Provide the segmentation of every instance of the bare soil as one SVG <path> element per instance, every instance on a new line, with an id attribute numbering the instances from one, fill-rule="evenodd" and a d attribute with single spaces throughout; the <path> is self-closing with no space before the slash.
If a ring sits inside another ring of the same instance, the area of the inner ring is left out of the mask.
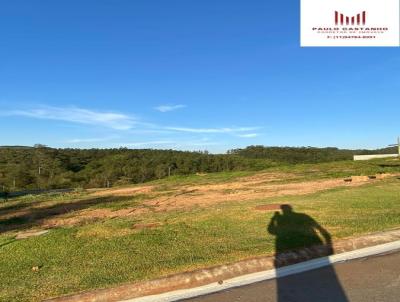
<path id="1" fill-rule="evenodd" d="M 140 186 L 138 187 L 125 188 L 109 189 L 96 190 L 90 195 L 93 196 L 111 196 L 109 195 L 116 196 L 131 196 L 137 194 L 143 194 L 151 192 L 154 187 L 155 186 Z"/>
<path id="2" fill-rule="evenodd" d="M 12 217 L 30 217 L 36 214 L 36 223 L 45 228 L 52 228 L 60 226 L 75 225 L 90 221 L 132 216 L 139 217 L 145 213 L 154 212 L 164 212 L 172 210 L 189 210 L 194 207 L 206 207 L 223 202 L 246 201 L 282 196 L 297 195 L 303 195 L 338 187 L 354 187 L 377 181 L 393 175 L 387 174 L 377 175 L 377 179 L 366 176 L 353 176 L 351 182 L 343 180 L 343 178 L 297 182 L 275 183 L 279 181 L 295 180 L 295 176 L 291 174 L 275 173 L 263 173 L 253 176 L 240 178 L 226 183 L 192 185 L 180 186 L 175 189 L 155 192 L 156 186 L 138 186 L 127 188 L 93 190 L 89 195 L 92 199 L 76 201 L 62 204 L 48 208 L 38 208 L 18 210 L 13 213 Z M 130 197 L 148 193 L 148 199 L 144 199 L 141 203 L 134 206 L 116 210 L 108 208 L 91 208 L 92 205 L 99 204 L 103 202 L 113 202 L 112 198 L 119 196 L 129 202 Z M 279 210 L 279 205 L 266 205 L 256 210 Z M 6 215 L 0 213 L 1 218 L 10 218 L 10 214 Z"/>
<path id="3" fill-rule="evenodd" d="M 15 239 L 19 240 L 20 239 L 24 239 L 32 237 L 40 236 L 45 234 L 49 232 L 49 230 L 30 230 L 28 231 L 24 231 L 20 232 L 16 235 Z"/>

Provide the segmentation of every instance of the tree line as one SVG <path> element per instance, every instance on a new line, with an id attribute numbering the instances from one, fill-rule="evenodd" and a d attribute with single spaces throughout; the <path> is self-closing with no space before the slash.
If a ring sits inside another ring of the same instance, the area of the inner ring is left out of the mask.
<path id="1" fill-rule="evenodd" d="M 335 148 L 319 148 L 303 147 L 299 148 L 287 147 L 276 147 L 250 146 L 246 148 L 230 150 L 225 154 L 211 154 L 206 151 L 190 152 L 170 150 L 138 149 L 121 148 L 117 149 L 55 149 L 40 144 L 33 147 L 24 147 L 18 146 L 0 147 L 0 190 L 14 191 L 32 189 L 51 189 L 84 187 L 82 188 L 105 187 L 144 182 L 162 178 L 172 175 L 186 175 L 190 174 L 229 171 L 260 170 L 270 167 L 285 164 L 326 162 L 341 160 L 350 160 L 354 154 L 384 153 L 394 151 L 385 149 L 371 151 L 367 150 L 343 150 Z"/>
<path id="2" fill-rule="evenodd" d="M 276 147 L 254 146 L 250 146 L 243 149 L 235 149 L 228 151 L 229 154 L 242 156 L 243 157 L 255 159 L 268 159 L 277 162 L 282 162 L 291 164 L 302 163 L 317 163 L 347 160 L 352 160 L 354 155 L 381 154 L 392 154 L 398 152 L 397 147 L 391 147 L 373 150 L 357 149 L 359 150 L 342 149 L 331 147 L 324 148 L 308 147 Z"/>

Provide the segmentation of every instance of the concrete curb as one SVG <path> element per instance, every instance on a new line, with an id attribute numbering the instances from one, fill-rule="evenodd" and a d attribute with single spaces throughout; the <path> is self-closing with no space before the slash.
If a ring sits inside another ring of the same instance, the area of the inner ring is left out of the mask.
<path id="1" fill-rule="evenodd" d="M 121 301 L 122 302 L 170 302 L 177 301 L 214 293 L 233 288 L 248 285 L 254 283 L 287 276 L 304 272 L 342 262 L 351 260 L 385 253 L 397 250 L 400 250 L 400 240 L 394 242 L 361 249 L 336 255 L 319 258 L 280 268 L 246 275 L 226 280 L 222 284 L 216 283 L 194 288 L 170 292 L 162 294 L 137 298 Z"/>
<path id="2" fill-rule="evenodd" d="M 331 263 L 326 260 L 332 261 L 344 253 L 353 252 L 357 254 L 357 250 L 389 243 L 400 240 L 400 229 L 371 234 L 355 238 L 351 238 L 338 241 L 332 246 L 336 254 L 331 256 L 332 247 L 316 246 L 286 253 L 280 254 L 278 259 L 272 256 L 254 258 L 230 264 L 212 267 L 195 271 L 177 274 L 158 279 L 124 285 L 108 289 L 102 289 L 85 292 L 79 294 L 52 299 L 45 301 L 60 302 L 97 302 L 129 300 L 130 299 L 156 295 L 181 290 L 185 290 L 210 285 L 212 286 L 219 285 L 220 290 L 225 289 L 219 284 L 229 284 L 227 280 L 251 274 L 268 271 L 274 270 L 276 264 L 284 271 L 292 268 L 283 268 L 286 266 L 314 259 L 315 262 L 321 261 L 327 263 Z M 154 301 L 156 300 L 130 300 L 133 301 Z M 158 299 L 157 301 L 165 301 Z M 323 257 L 322 259 L 315 259 Z"/>

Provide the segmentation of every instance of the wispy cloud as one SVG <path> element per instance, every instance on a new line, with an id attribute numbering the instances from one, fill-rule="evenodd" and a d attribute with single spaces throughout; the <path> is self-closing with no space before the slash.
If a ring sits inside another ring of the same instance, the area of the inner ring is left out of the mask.
<path id="1" fill-rule="evenodd" d="M 255 133 L 250 133 L 246 134 L 239 134 L 236 136 L 243 138 L 254 138 L 259 136 L 259 134 Z"/>
<path id="2" fill-rule="evenodd" d="M 118 130 L 127 130 L 132 128 L 137 122 L 134 117 L 123 114 L 112 112 L 104 112 L 96 111 L 75 107 L 50 107 L 44 106 L 39 108 L 31 109 L 13 110 L 4 112 L 3 115 L 16 116 L 23 116 L 31 118 L 65 121 L 74 123 L 87 124 L 106 127 Z"/>
<path id="3" fill-rule="evenodd" d="M 174 149 L 196 150 L 200 147 L 206 148 L 210 146 L 214 146 L 222 144 L 220 142 L 214 142 L 207 139 L 201 139 L 196 141 L 188 140 L 162 140 L 146 141 L 138 142 L 124 143 L 120 143 L 115 146 L 120 147 L 120 146 L 129 147 L 157 147 L 162 146 Z"/>
<path id="4" fill-rule="evenodd" d="M 238 138 L 254 138 L 260 135 L 259 133 L 260 127 L 242 127 L 238 126 L 222 127 L 190 127 L 178 125 L 164 125 L 156 122 L 152 123 L 142 120 L 137 115 L 115 112 L 110 110 L 106 111 L 101 111 L 94 109 L 82 108 L 75 106 L 63 107 L 59 107 L 40 105 L 32 106 L 24 107 L 10 108 L 6 110 L 0 110 L 0 116 L 18 116 L 33 119 L 38 119 L 68 122 L 72 124 L 80 125 L 83 130 L 85 125 L 108 128 L 112 130 L 103 129 L 91 135 L 87 134 L 90 137 L 79 137 L 81 133 L 77 134 L 69 134 L 74 138 L 63 138 L 63 144 L 102 145 L 113 146 L 118 147 L 122 146 L 136 148 L 162 148 L 186 150 L 205 150 L 210 148 L 216 150 L 211 146 L 220 146 L 229 145 L 229 142 L 223 141 L 224 137 L 229 137 L 232 139 L 241 140 Z M 173 106 L 159 106 L 158 111 L 165 112 L 185 107 L 184 105 L 175 105 Z M 128 143 L 116 143 L 123 140 Z M 98 135 L 98 133 L 105 133 L 105 136 Z"/>
<path id="5" fill-rule="evenodd" d="M 112 140 L 118 138 L 117 136 L 109 136 L 111 137 L 95 138 L 78 138 L 74 139 L 66 140 L 66 143 L 73 143 L 71 144 L 78 143 L 86 143 L 99 142 L 103 142 Z"/>
<path id="6" fill-rule="evenodd" d="M 161 105 L 154 108 L 156 110 L 164 113 L 167 112 L 173 111 L 184 108 L 187 106 L 185 105 L 180 104 L 178 105 Z"/>
<path id="7" fill-rule="evenodd" d="M 138 142 L 126 143 L 122 143 L 118 144 L 119 146 L 136 147 L 144 146 L 161 145 L 169 145 L 177 143 L 175 141 L 167 140 L 157 140 L 155 141 Z"/>
<path id="8" fill-rule="evenodd" d="M 214 146 L 221 145 L 221 143 L 219 142 L 214 142 L 208 141 L 210 142 L 202 142 L 204 143 L 198 142 L 187 142 L 177 143 L 177 145 L 175 146 L 183 148 L 186 147 L 203 147 Z"/>
<path id="9" fill-rule="evenodd" d="M 197 128 L 177 127 L 165 127 L 166 130 L 178 131 L 178 132 L 199 133 L 238 133 L 252 131 L 259 129 L 259 127 L 248 127 L 228 128 Z"/>

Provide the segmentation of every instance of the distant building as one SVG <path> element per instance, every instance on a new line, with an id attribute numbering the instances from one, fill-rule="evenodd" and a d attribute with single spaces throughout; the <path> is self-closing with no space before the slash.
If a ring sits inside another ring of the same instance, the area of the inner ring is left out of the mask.
<path id="1" fill-rule="evenodd" d="M 395 158 L 399 157 L 399 154 L 377 154 L 375 155 L 354 155 L 354 161 L 358 161 L 374 159 L 383 158 Z"/>

